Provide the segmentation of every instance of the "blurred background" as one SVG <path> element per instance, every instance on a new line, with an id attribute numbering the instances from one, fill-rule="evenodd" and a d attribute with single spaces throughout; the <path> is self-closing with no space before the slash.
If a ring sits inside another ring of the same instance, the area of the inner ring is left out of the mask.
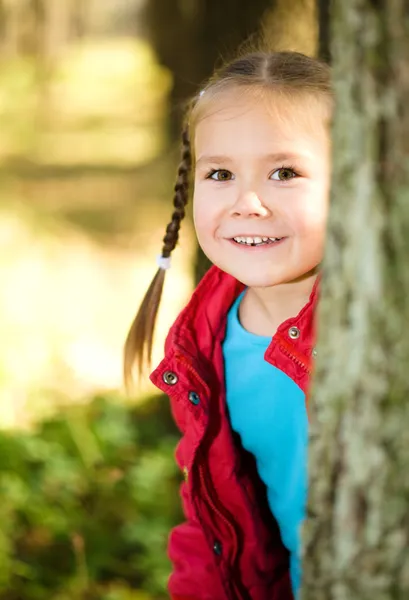
<path id="1" fill-rule="evenodd" d="M 171 210 L 173 181 L 178 160 L 180 124 L 185 100 L 198 89 L 221 59 L 229 58 L 249 36 L 263 34 L 273 48 L 316 53 L 322 40 L 318 35 L 318 11 L 313 0 L 57 0 L 0 0 L 0 242 L 1 248 L 0 347 L 0 600 L 149 600 L 166 598 L 166 584 L 170 567 L 166 555 L 167 531 L 181 519 L 178 490 L 180 478 L 172 460 L 177 434 L 170 418 L 167 399 L 157 394 L 149 382 L 144 380 L 133 398 L 126 397 L 122 387 L 122 347 L 127 331 L 156 267 L 155 261 Z M 196 245 L 190 217 L 183 223 L 181 239 L 167 280 L 154 351 L 154 364 L 161 359 L 165 333 L 207 266 Z"/>

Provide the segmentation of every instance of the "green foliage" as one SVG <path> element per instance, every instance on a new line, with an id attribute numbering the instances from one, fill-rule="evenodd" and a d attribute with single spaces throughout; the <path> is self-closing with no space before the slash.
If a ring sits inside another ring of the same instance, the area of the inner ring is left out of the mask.
<path id="1" fill-rule="evenodd" d="M 34 433 L 0 432 L 0 600 L 144 600 L 166 597 L 166 583 L 170 568 L 166 553 L 167 536 L 170 528 L 181 519 L 178 490 L 180 478 L 173 457 L 177 435 L 169 413 L 168 400 L 158 396 L 137 406 L 128 407 L 112 398 L 97 397 L 89 404 L 67 408 L 57 417 L 40 424 Z"/>

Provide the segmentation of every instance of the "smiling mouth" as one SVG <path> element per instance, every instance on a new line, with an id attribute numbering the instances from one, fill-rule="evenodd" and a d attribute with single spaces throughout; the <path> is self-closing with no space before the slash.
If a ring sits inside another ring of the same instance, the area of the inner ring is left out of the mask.
<path id="1" fill-rule="evenodd" d="M 261 237 L 257 236 L 253 237 L 247 236 L 240 236 L 238 237 L 233 237 L 232 239 L 235 243 L 248 246 L 260 246 L 264 245 L 273 244 L 282 240 L 284 238 L 272 237 Z"/>

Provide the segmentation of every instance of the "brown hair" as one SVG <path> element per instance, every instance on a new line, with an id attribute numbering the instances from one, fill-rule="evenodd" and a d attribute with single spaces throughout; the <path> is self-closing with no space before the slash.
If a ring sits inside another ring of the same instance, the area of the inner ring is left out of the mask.
<path id="1" fill-rule="evenodd" d="M 200 93 L 193 98 L 187 111 L 182 137 L 182 159 L 178 169 L 173 202 L 174 210 L 171 220 L 166 229 L 166 234 L 163 239 L 162 256 L 169 258 L 178 241 L 180 224 L 185 215 L 185 209 L 188 199 L 189 178 L 191 174 L 191 167 L 194 160 L 191 142 L 194 138 L 194 127 L 207 110 L 210 103 L 226 90 L 231 90 L 234 86 L 251 92 L 255 90 L 263 93 L 273 90 L 289 98 L 308 95 L 327 101 L 330 113 L 332 104 L 332 93 L 329 66 L 319 61 L 297 52 L 267 52 L 259 51 L 248 53 L 230 62 L 218 69 Z M 166 270 L 159 268 L 148 290 L 127 336 L 124 351 L 124 378 L 127 389 L 132 381 L 132 372 L 135 362 L 141 375 L 146 363 L 150 364 L 155 324 L 162 293 Z"/>

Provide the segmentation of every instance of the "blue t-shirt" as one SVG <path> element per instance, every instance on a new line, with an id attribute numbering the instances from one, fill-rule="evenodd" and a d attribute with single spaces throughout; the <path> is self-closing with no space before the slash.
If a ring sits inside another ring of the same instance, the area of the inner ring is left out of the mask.
<path id="1" fill-rule="evenodd" d="M 245 330 L 240 323 L 238 313 L 239 304 L 245 292 L 234 303 L 228 314 L 226 335 L 223 345 L 225 368 L 227 403 L 232 429 L 240 435 L 243 447 L 254 455 L 260 477 L 266 486 L 269 506 L 279 526 L 283 543 L 290 552 L 290 570 L 294 596 L 298 593 L 301 575 L 300 548 L 300 526 L 305 516 L 307 496 L 307 464 L 308 418 L 305 403 L 305 394 L 291 378 L 265 360 L 264 355 L 271 341 L 271 337 L 258 336 Z"/>

